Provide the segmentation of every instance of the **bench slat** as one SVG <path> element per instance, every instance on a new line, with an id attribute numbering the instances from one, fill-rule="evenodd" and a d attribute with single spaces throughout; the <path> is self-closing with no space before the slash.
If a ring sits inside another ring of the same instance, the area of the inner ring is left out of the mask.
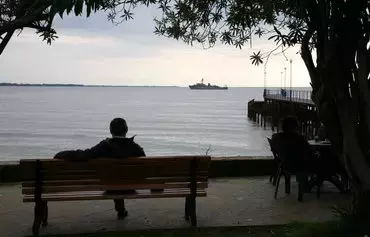
<path id="1" fill-rule="evenodd" d="M 97 184 L 101 184 L 101 181 L 98 179 L 85 179 L 81 180 L 48 180 L 43 182 L 43 185 L 50 186 L 59 186 L 78 185 L 86 185 Z M 22 188 L 33 187 L 35 186 L 35 182 L 33 181 L 25 181 L 23 182 L 22 183 Z"/>
<path id="2" fill-rule="evenodd" d="M 92 179 L 96 179 L 100 178 L 101 180 L 122 179 L 134 178 L 139 179 L 139 178 L 156 177 L 178 177 L 191 176 L 189 171 L 178 172 L 171 170 L 165 170 L 161 171 L 140 169 L 140 170 L 131 171 L 129 172 L 125 170 L 108 170 L 103 173 L 94 173 L 96 174 L 91 173 L 79 174 L 73 173 L 71 174 L 67 173 L 63 174 L 47 173 L 43 173 L 43 180 L 71 180 Z M 35 175 L 31 175 L 29 176 L 23 176 L 22 179 L 24 181 L 31 181 L 35 180 Z M 205 170 L 196 172 L 196 176 L 208 176 L 208 171 Z"/>
<path id="3" fill-rule="evenodd" d="M 182 160 L 183 161 L 187 160 L 190 161 L 194 159 L 194 158 L 200 160 L 198 161 L 209 160 L 211 156 L 196 156 L 190 155 L 192 156 L 158 156 L 152 157 L 148 156 L 148 157 L 127 158 L 123 159 L 117 158 L 102 158 L 94 159 L 87 162 L 92 163 L 98 164 L 107 163 L 119 163 L 121 162 L 134 164 L 139 163 L 142 161 L 157 162 L 161 163 L 165 160 L 166 162 Z M 87 163 L 82 161 L 80 162 L 70 162 L 60 159 L 41 159 L 42 163 L 45 164 L 63 164 L 67 163 L 80 164 L 84 164 Z M 32 164 L 34 165 L 38 159 L 24 159 L 20 160 L 20 165 L 28 165 Z"/>
<path id="4" fill-rule="evenodd" d="M 141 180 L 135 179 L 128 179 L 112 180 L 112 184 L 120 183 L 121 184 L 129 184 L 136 183 L 140 184 L 147 183 L 145 184 L 166 183 L 186 182 L 190 182 L 190 177 L 152 177 L 154 178 L 139 179 Z M 64 186 L 79 185 L 83 185 L 102 184 L 102 182 L 98 179 L 84 179 L 82 180 L 47 180 L 43 182 L 43 185 L 48 186 Z M 35 186 L 35 182 L 33 181 L 22 182 L 22 187 L 33 187 Z M 206 182 L 208 181 L 208 177 L 206 176 L 197 176 L 196 179 L 199 182 Z"/>
<path id="5" fill-rule="evenodd" d="M 60 175 L 48 176 L 43 179 L 43 181 L 47 181 L 62 180 L 86 180 L 97 179 L 99 178 L 98 175 L 94 174 L 95 175 L 87 174 L 88 175 L 80 174 L 82 175 L 77 174 L 75 175 Z M 23 176 L 22 179 L 24 181 L 34 181 L 36 177 L 32 176 L 28 177 Z"/>
<path id="6" fill-rule="evenodd" d="M 163 167 L 186 168 L 190 166 L 191 161 L 185 160 L 172 161 L 160 162 L 156 161 L 154 162 L 147 159 L 145 160 L 137 160 L 135 163 L 126 161 L 116 162 L 107 163 L 107 162 L 99 164 L 92 161 L 86 162 L 84 166 L 81 165 L 81 163 L 74 162 L 56 163 L 55 164 L 51 163 L 43 163 L 43 168 L 51 170 L 57 170 L 74 169 L 81 170 L 90 169 L 94 169 L 107 166 L 107 167 L 128 166 L 133 167 L 137 166 L 142 167 L 159 167 L 157 168 Z M 201 161 L 203 160 L 198 160 L 197 169 L 202 169 L 207 168 L 208 164 L 207 160 Z"/>
<path id="7" fill-rule="evenodd" d="M 149 189 L 173 189 L 186 188 L 190 188 L 190 183 L 171 183 L 169 184 L 137 184 L 115 185 L 84 185 L 62 186 L 43 186 L 42 191 L 43 194 L 49 193 L 64 192 L 92 191 L 116 190 Z M 22 188 L 22 194 L 27 194 L 29 195 L 34 194 L 35 188 Z M 207 188 L 208 184 L 206 182 L 197 183 L 197 188 L 202 189 Z"/>
<path id="8" fill-rule="evenodd" d="M 143 167 L 156 167 L 156 169 L 165 169 L 170 167 L 173 169 L 189 169 L 190 164 L 192 160 L 185 160 L 181 158 L 175 159 L 171 159 L 159 160 L 155 158 L 151 159 L 148 158 L 144 159 L 125 159 L 117 161 L 115 159 L 93 160 L 86 162 L 72 162 L 57 160 L 41 160 L 43 170 L 57 171 L 72 170 L 98 170 L 104 167 L 104 169 L 108 169 L 116 167 L 129 166 L 134 168 L 134 166 Z M 33 175 L 36 167 L 36 161 L 30 162 L 25 161 L 21 160 L 21 165 L 22 173 L 25 174 L 29 173 Z M 210 159 L 197 159 L 197 169 L 209 169 Z"/>
<path id="9" fill-rule="evenodd" d="M 60 170 L 62 167 L 67 169 L 71 168 L 84 170 L 88 167 L 101 167 L 102 165 L 115 166 L 121 165 L 144 166 L 172 166 L 176 167 L 177 165 L 181 167 L 188 167 L 194 158 L 196 158 L 198 163 L 198 167 L 202 167 L 210 163 L 210 158 L 201 156 L 197 158 L 195 156 L 191 159 L 186 159 L 186 157 L 180 157 L 168 159 L 158 158 L 159 157 L 151 158 L 140 158 L 118 159 L 96 159 L 88 161 L 82 162 L 75 162 L 53 159 L 44 160 L 40 160 L 44 168 L 51 169 L 56 169 Z M 21 160 L 20 163 L 21 167 L 33 170 L 36 166 L 36 160 Z"/>
<path id="10" fill-rule="evenodd" d="M 143 193 L 124 195 L 107 195 L 102 192 L 91 193 L 85 194 L 74 194 L 70 195 L 60 194 L 54 194 L 42 195 L 42 199 L 46 201 L 69 201 L 92 200 L 98 200 L 121 199 L 134 199 L 157 198 L 172 198 L 185 197 L 190 195 L 190 191 L 182 190 L 177 191 L 179 192 L 171 192 Z M 33 202 L 35 201 L 33 196 L 24 196 L 23 202 Z M 197 190 L 197 197 L 203 197 L 207 196 L 205 190 Z"/>
<path id="11" fill-rule="evenodd" d="M 133 166 L 129 165 L 116 165 L 118 166 L 110 165 L 103 165 L 99 167 L 86 167 L 83 169 L 69 167 L 69 168 L 62 167 L 60 168 L 49 169 L 45 167 L 41 168 L 41 172 L 46 175 L 53 174 L 60 174 L 64 175 L 71 174 L 93 174 L 98 172 L 100 173 L 123 170 L 127 173 L 133 173 L 138 172 L 145 170 L 152 171 L 156 171 L 159 173 L 168 171 L 177 172 L 189 172 L 189 167 L 183 166 L 174 166 L 156 165 L 152 166 L 142 165 Z M 30 169 L 22 171 L 22 177 L 35 177 L 35 169 Z M 195 170 L 196 172 L 200 172 L 209 170 L 209 167 L 204 165 L 203 167 L 199 166 Z"/>

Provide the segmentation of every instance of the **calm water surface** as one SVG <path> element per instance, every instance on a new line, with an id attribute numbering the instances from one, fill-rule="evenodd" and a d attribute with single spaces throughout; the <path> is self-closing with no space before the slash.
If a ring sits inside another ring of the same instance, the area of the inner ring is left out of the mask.
<path id="1" fill-rule="evenodd" d="M 210 90 L 206 91 L 191 90 L 187 88 L 163 87 L 0 87 L 0 160 L 17 160 L 25 158 L 51 157 L 58 151 L 66 149 L 88 148 L 109 136 L 109 122 L 114 117 L 121 116 L 127 120 L 129 128 L 128 136 L 137 135 L 135 140 L 144 147 L 147 155 L 194 154 L 204 154 L 208 147 L 211 147 L 210 154 L 215 156 L 254 155 L 270 155 L 265 136 L 271 135 L 271 131 L 262 129 L 247 119 L 246 110 L 247 102 L 251 99 L 262 99 L 263 88 L 231 88 L 225 91 Z"/>

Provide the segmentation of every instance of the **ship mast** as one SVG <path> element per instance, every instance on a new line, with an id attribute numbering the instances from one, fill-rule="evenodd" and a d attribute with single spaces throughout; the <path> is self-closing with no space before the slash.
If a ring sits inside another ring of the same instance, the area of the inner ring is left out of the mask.
<path id="1" fill-rule="evenodd" d="M 201 82 L 203 85 L 204 80 L 202 77 Z"/>

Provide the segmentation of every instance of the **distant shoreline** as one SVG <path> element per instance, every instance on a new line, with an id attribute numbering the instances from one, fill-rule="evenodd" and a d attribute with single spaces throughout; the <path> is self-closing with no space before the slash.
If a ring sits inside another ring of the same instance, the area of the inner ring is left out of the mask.
<path id="1" fill-rule="evenodd" d="M 10 83 L 6 82 L 4 83 L 0 83 L 0 87 L 137 87 L 150 88 L 157 87 L 178 88 L 188 88 L 188 86 L 178 86 L 158 85 L 94 85 L 74 84 L 50 83 L 34 83 L 36 84 L 30 83 Z M 251 87 L 245 86 L 231 86 L 228 88 L 257 88 L 262 89 L 265 87 L 260 87 L 250 86 Z M 292 88 L 307 89 L 311 89 L 311 87 L 307 86 L 309 87 L 294 87 Z M 280 89 L 280 87 L 266 87 L 268 89 Z"/>
<path id="2" fill-rule="evenodd" d="M 145 86 L 135 85 L 94 85 L 74 84 L 56 84 L 42 83 L 38 84 L 24 83 L 0 83 L 0 86 L 4 86 L 25 87 L 180 87 L 178 86 L 149 86 L 143 85 Z"/>

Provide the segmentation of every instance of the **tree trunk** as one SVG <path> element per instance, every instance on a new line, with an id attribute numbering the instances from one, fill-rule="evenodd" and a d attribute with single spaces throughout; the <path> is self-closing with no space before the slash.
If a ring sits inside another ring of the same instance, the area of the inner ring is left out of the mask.
<path id="1" fill-rule="evenodd" d="M 342 141 L 342 149 L 338 150 L 343 156 L 342 162 L 350 178 L 354 194 L 353 211 L 355 215 L 365 220 L 370 220 L 370 168 L 367 161 L 368 157 L 367 151 L 367 147 L 362 145 L 362 140 L 360 134 L 359 128 L 366 123 L 361 117 L 360 110 L 367 109 L 365 104 L 361 103 L 361 99 L 355 91 L 349 88 L 350 81 L 353 81 L 353 69 L 345 65 L 347 59 L 352 57 L 339 50 L 335 50 L 332 57 L 326 61 L 326 73 L 324 73 L 326 80 L 324 87 L 331 92 L 330 98 L 336 104 L 330 109 L 325 108 L 323 112 L 324 116 L 330 122 L 325 124 L 332 131 L 340 131 L 342 137 L 330 137 L 334 144 Z M 332 120 L 332 111 L 336 111 L 338 121 Z"/>
<path id="2" fill-rule="evenodd" d="M 370 191 L 358 190 L 354 190 L 353 195 L 353 201 L 352 203 L 353 213 L 358 220 L 361 220 L 367 222 L 370 220 Z"/>
<path id="3" fill-rule="evenodd" d="M 364 137 L 368 138 L 370 135 L 366 130 L 368 123 L 366 113 L 361 112 L 369 109 L 367 104 L 355 89 L 348 86 L 355 86 L 354 78 L 358 70 L 353 68 L 349 59 L 354 58 L 350 51 L 345 51 L 341 50 L 346 46 L 340 41 L 332 40 L 329 47 L 324 52 L 317 53 L 317 66 L 313 66 L 311 54 L 307 52 L 307 47 L 302 44 L 302 56 L 310 73 L 313 90 L 313 94 L 312 98 L 318 108 L 320 120 L 323 122 L 327 130 L 329 138 L 333 145 L 333 149 L 341 160 L 350 178 L 353 189 L 353 213 L 364 220 L 370 220 L 370 168 L 368 162 L 369 157 L 368 146 L 363 146 Z M 350 42 L 345 43 L 350 44 Z"/>

